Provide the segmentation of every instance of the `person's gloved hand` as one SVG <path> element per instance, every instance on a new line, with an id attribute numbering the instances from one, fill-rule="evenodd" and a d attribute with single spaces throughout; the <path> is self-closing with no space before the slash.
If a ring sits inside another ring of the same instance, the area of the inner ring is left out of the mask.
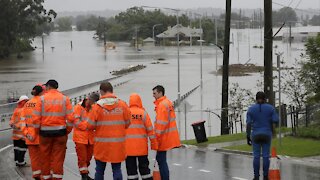
<path id="1" fill-rule="evenodd" d="M 26 137 L 28 139 L 31 141 L 34 141 L 34 138 L 29 134 L 27 134 Z"/>
<path id="2" fill-rule="evenodd" d="M 251 136 L 247 136 L 247 143 L 250 147 L 252 145 L 252 141 L 250 137 Z"/>

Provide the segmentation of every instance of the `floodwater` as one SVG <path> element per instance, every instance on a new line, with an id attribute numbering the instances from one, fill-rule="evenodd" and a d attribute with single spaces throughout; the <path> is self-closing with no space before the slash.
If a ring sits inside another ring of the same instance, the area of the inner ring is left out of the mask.
<path id="1" fill-rule="evenodd" d="M 145 108 L 154 120 L 152 89 L 155 85 L 160 84 L 166 88 L 166 95 L 173 100 L 177 99 L 177 47 L 142 47 L 142 51 L 137 51 L 127 43 L 117 43 L 117 49 L 104 52 L 103 43 L 92 38 L 94 32 L 54 32 L 44 38 L 44 54 L 41 47 L 41 38 L 36 37 L 33 45 L 37 47 L 35 51 L 23 54 L 24 59 L 17 59 L 13 56 L 7 59 L 0 60 L 0 100 L 4 100 L 13 95 L 30 94 L 31 89 L 36 83 L 45 82 L 49 79 L 56 79 L 59 83 L 59 89 L 64 90 L 101 80 L 112 77 L 109 71 L 121 69 L 130 65 L 145 64 L 147 68 L 123 77 L 122 80 L 131 80 L 115 89 L 115 94 L 127 102 L 131 92 L 136 92 L 141 94 Z M 178 113 L 178 124 L 182 139 L 194 137 L 190 123 L 201 119 L 200 106 L 200 94 L 203 95 L 203 109 L 208 109 L 214 113 L 203 113 L 202 119 L 206 120 L 207 135 L 218 135 L 220 131 L 220 121 L 215 114 L 220 114 L 221 88 L 221 77 L 213 74 L 217 67 L 222 65 L 222 52 L 214 46 L 203 46 L 203 89 L 202 94 L 199 88 L 185 100 L 191 105 L 186 117 L 182 107 Z M 256 29 L 245 29 L 239 30 L 231 29 L 231 35 L 230 64 L 246 62 L 263 65 L 263 49 L 253 48 L 254 45 L 263 45 L 263 31 Z M 200 46 L 189 47 L 183 46 L 180 50 L 180 73 L 181 95 L 187 92 L 200 84 Z M 293 63 L 295 58 L 299 58 L 304 48 L 303 43 L 294 43 L 290 45 L 281 41 L 275 41 L 273 45 L 277 45 L 276 52 L 284 52 L 283 57 L 285 62 L 289 65 Z M 246 77 L 230 77 L 230 83 L 238 82 L 241 87 L 256 91 L 257 80 L 263 79 L 261 74 L 254 74 Z M 299 28 L 292 28 L 292 32 L 305 31 L 320 31 L 320 27 L 309 27 L 305 29 Z M 150 64 L 159 58 L 165 58 L 160 64 Z M 278 34 L 281 35 L 289 30 L 285 28 Z M 276 65 L 276 59 L 274 55 L 274 65 Z"/>

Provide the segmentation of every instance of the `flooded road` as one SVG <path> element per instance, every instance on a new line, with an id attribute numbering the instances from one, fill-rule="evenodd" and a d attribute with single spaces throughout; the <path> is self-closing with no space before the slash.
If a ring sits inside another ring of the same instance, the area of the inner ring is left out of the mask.
<path id="1" fill-rule="evenodd" d="M 130 65 L 145 64 L 147 68 L 123 77 L 121 80 L 130 80 L 129 82 L 115 89 L 115 93 L 124 100 L 128 101 L 130 93 L 135 92 L 141 94 L 145 106 L 152 118 L 154 118 L 152 88 L 158 84 L 162 84 L 166 89 L 166 95 L 172 100 L 177 99 L 177 47 L 142 47 L 142 51 L 137 51 L 127 43 L 117 43 L 117 50 L 109 50 L 105 53 L 103 49 L 103 43 L 92 38 L 94 32 L 81 32 L 73 31 L 71 32 L 54 32 L 44 38 L 45 46 L 44 53 L 42 53 L 41 44 L 41 38 L 35 38 L 34 45 L 38 48 L 34 51 L 29 53 L 25 53 L 23 59 L 17 59 L 13 57 L 0 61 L 0 99 L 5 100 L 8 96 L 25 94 L 30 95 L 30 90 L 36 83 L 45 82 L 49 79 L 56 79 L 59 83 L 59 89 L 64 90 L 112 77 L 110 73 L 113 70 L 118 70 Z M 220 121 L 214 113 L 220 114 L 221 88 L 221 76 L 217 76 L 213 74 L 217 67 L 222 65 L 222 54 L 220 50 L 216 50 L 216 46 L 203 46 L 203 109 L 210 109 L 213 113 L 203 113 L 203 119 L 207 120 L 206 125 L 208 135 L 218 135 L 220 132 Z M 254 44 L 260 46 L 263 41 L 261 38 L 261 31 L 258 29 L 244 29 L 240 30 L 231 30 L 233 42 L 230 46 L 230 64 L 247 62 L 256 64 L 263 65 L 263 49 L 253 48 Z M 200 50 L 198 45 L 191 47 L 181 47 L 180 51 L 181 85 L 181 95 L 192 89 L 200 84 Z M 179 117 L 178 124 L 182 139 L 189 139 L 194 137 L 190 124 L 195 121 L 200 120 L 200 89 L 198 89 L 187 98 L 188 103 L 192 106 L 187 115 L 186 122 L 183 112 L 177 112 Z M 293 63 L 294 58 L 298 58 L 304 48 L 303 43 L 293 43 L 291 47 L 286 43 L 279 41 L 275 41 L 273 45 L 277 45 L 275 51 L 284 52 L 284 59 L 288 65 Z M 255 90 L 257 80 L 262 79 L 261 74 L 253 74 L 255 75 L 244 77 L 230 77 L 230 83 L 237 82 L 244 88 Z M 160 58 L 166 59 L 158 64 L 150 64 Z M 319 31 L 320 27 L 312 27 L 311 31 Z M 293 32 L 302 30 L 299 28 L 293 28 Z M 288 31 L 285 27 L 279 34 Z M 73 48 L 71 50 L 70 41 L 72 41 Z M 217 54 L 217 64 L 216 65 L 216 52 Z M 91 89 L 97 89 L 97 86 Z"/>

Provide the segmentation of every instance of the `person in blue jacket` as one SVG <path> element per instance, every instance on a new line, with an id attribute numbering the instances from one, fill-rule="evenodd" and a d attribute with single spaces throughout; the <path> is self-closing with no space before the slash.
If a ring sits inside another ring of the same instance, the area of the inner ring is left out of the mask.
<path id="1" fill-rule="evenodd" d="M 277 123 L 279 120 L 278 115 L 275 109 L 272 105 L 266 103 L 266 96 L 264 92 L 258 92 L 256 95 L 256 104 L 254 104 L 248 109 L 246 122 L 247 126 L 247 144 L 253 146 L 253 154 L 254 158 L 253 160 L 254 176 L 254 180 L 259 180 L 259 175 L 261 150 L 262 148 L 263 166 L 263 172 L 264 180 L 268 180 L 268 175 L 270 160 L 269 160 L 273 126 L 273 123 Z"/>

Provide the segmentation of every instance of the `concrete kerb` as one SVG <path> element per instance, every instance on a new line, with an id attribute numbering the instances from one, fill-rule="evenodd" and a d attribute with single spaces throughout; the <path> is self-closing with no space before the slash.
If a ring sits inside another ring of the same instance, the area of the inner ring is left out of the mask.
<path id="1" fill-rule="evenodd" d="M 232 150 L 220 148 L 218 148 L 211 146 L 200 146 L 192 145 L 182 144 L 182 148 L 191 149 L 193 149 L 201 151 L 207 151 L 223 153 L 234 154 L 243 155 L 252 156 L 252 152 L 240 151 L 236 150 Z"/>

